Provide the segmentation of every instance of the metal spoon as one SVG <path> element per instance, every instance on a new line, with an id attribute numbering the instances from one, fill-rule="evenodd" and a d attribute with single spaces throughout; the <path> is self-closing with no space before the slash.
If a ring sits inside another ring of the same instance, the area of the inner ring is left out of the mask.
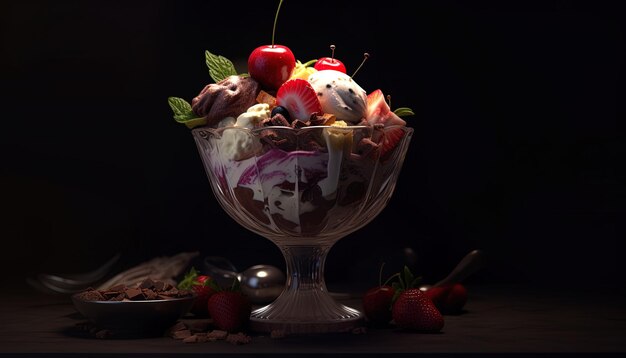
<path id="1" fill-rule="evenodd" d="M 37 275 L 37 281 L 46 288 L 55 292 L 65 294 L 71 294 L 82 290 L 97 283 L 105 277 L 111 270 L 121 257 L 121 253 L 117 253 L 101 266 L 89 272 L 69 274 L 62 275 L 42 273 Z"/>
<path id="2" fill-rule="evenodd" d="M 268 265 L 257 265 L 250 267 L 242 272 L 238 272 L 237 268 L 226 258 L 214 256 L 209 256 L 205 258 L 203 263 L 206 269 L 208 275 L 212 277 L 220 286 L 227 287 L 231 285 L 234 279 L 240 280 L 241 288 L 243 293 L 247 295 L 251 302 L 261 304 L 271 302 L 279 296 L 283 290 L 286 280 L 286 276 L 281 270 L 274 266 Z"/>
<path id="3" fill-rule="evenodd" d="M 468 253 L 445 278 L 432 285 L 424 285 L 420 286 L 420 290 L 426 290 L 432 287 L 441 286 L 454 283 L 461 282 L 472 274 L 479 270 L 485 264 L 485 255 L 482 250 L 477 249 Z"/>

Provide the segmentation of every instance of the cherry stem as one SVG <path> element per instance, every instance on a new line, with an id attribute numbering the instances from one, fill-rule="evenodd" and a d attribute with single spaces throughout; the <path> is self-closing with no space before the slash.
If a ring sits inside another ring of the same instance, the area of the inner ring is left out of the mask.
<path id="1" fill-rule="evenodd" d="M 388 106 L 391 107 L 391 95 L 387 95 L 386 97 L 387 97 Z"/>
<path id="2" fill-rule="evenodd" d="M 384 261 L 381 265 L 379 272 L 379 286 L 383 287 L 382 286 L 382 276 L 383 268 L 385 264 Z"/>
<path id="3" fill-rule="evenodd" d="M 385 264 L 384 261 L 381 265 L 379 272 L 379 287 L 382 287 L 387 285 L 390 281 L 396 277 L 400 276 L 400 273 L 396 273 L 388 278 L 383 284 L 382 282 L 382 278 L 383 268 Z"/>
<path id="4" fill-rule="evenodd" d="M 275 43 L 275 34 L 277 21 L 280 9 L 283 2 L 283 0 L 280 0 L 278 6 L 275 16 L 273 27 L 272 36 L 272 43 L 271 47 L 273 48 Z"/>
<path id="5" fill-rule="evenodd" d="M 395 273 L 395 274 L 391 276 L 387 279 L 383 285 L 383 286 L 386 285 L 393 279 L 400 276 L 400 273 Z"/>
<path id="6" fill-rule="evenodd" d="M 336 45 L 330 45 L 331 53 L 331 59 L 333 63 L 334 61 L 334 52 L 336 47 L 334 46 Z"/>
<path id="7" fill-rule="evenodd" d="M 369 55 L 366 51 L 366 53 L 364 53 L 364 58 L 360 65 L 358 67 L 352 75 L 351 78 L 353 78 L 369 57 Z"/>

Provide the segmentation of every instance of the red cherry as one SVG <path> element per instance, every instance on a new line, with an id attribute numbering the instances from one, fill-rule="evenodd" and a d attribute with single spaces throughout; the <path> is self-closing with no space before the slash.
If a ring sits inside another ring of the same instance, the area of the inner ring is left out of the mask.
<path id="1" fill-rule="evenodd" d="M 296 64 L 295 57 L 290 49 L 285 46 L 275 44 L 275 35 L 278 16 L 283 0 L 280 0 L 275 14 L 271 45 L 266 45 L 258 47 L 251 53 L 248 59 L 248 72 L 251 77 L 261 84 L 261 87 L 267 90 L 276 90 L 286 81 L 291 77 Z"/>
<path id="2" fill-rule="evenodd" d="M 335 70 L 346 74 L 346 68 L 344 64 L 340 61 L 334 58 L 335 45 L 330 46 L 332 52 L 331 57 L 325 57 L 321 58 L 315 63 L 313 67 L 318 71 L 325 70 Z"/>
<path id="3" fill-rule="evenodd" d="M 346 73 L 346 68 L 344 64 L 340 61 L 336 59 L 334 59 L 330 57 L 324 57 L 322 58 L 321 58 L 315 63 L 314 68 L 319 71 L 324 70 L 335 70 L 344 73 Z"/>
<path id="4" fill-rule="evenodd" d="M 268 90 L 277 90 L 285 81 L 289 79 L 296 65 L 295 57 L 292 52 L 288 47 L 281 45 L 266 45 L 255 48 L 248 58 L 248 71 L 251 77 L 260 83 L 262 87 Z"/>
<path id="5" fill-rule="evenodd" d="M 395 291 L 391 286 L 383 286 L 375 287 L 368 290 L 363 297 L 362 302 L 364 314 L 372 324 L 379 325 L 383 325 L 389 323 L 392 318 L 391 305 L 392 307 L 392 301 Z"/>

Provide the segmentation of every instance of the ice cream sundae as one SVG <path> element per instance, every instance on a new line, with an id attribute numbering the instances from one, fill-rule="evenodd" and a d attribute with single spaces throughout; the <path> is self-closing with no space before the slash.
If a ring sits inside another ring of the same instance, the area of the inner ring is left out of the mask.
<path id="1" fill-rule="evenodd" d="M 288 47 L 275 44 L 272 38 L 272 44 L 258 47 L 249 56 L 247 73 L 239 73 L 229 59 L 206 51 L 206 60 L 214 83 L 206 85 L 191 102 L 175 97 L 168 98 L 176 120 L 191 129 L 214 192 L 224 209 L 243 226 L 281 245 L 287 260 L 288 278 L 307 264 L 295 264 L 289 261 L 321 260 L 321 264 L 306 267 L 319 269 L 318 275 L 296 273 L 298 282 L 288 279 L 286 291 L 274 304 L 253 314 L 257 319 L 295 323 L 331 323 L 338 319 L 345 322 L 361 317 L 357 311 L 336 304 L 323 288 L 323 259 L 333 242 L 368 223 L 384 208 L 393 191 L 413 130 L 399 117 L 413 114 L 409 108 L 391 109 L 381 89 L 366 91 L 346 71 L 346 66 L 333 56 L 301 63 Z M 303 316 L 301 312 L 295 316 L 288 306 L 289 292 L 297 295 L 307 283 L 317 293 L 299 298 L 298 305 L 327 308 Z M 293 253 L 284 247 L 298 246 Z"/>
<path id="2" fill-rule="evenodd" d="M 219 73 L 228 73 L 222 78 L 216 75 L 214 83 L 208 84 L 192 101 L 190 105 L 180 98 L 169 98 L 176 119 L 194 129 L 195 133 L 208 133 L 202 129 L 211 129 L 216 135 L 213 146 L 206 144 L 202 147 L 220 182 L 227 184 L 232 190 L 232 204 L 241 206 L 258 220 L 257 230 L 268 230 L 305 236 L 318 233 L 348 220 L 358 220 L 353 214 L 367 203 L 366 191 L 383 189 L 386 178 L 373 170 L 377 167 L 384 173 L 386 160 L 406 135 L 405 122 L 399 115 L 408 114 L 410 110 L 391 111 L 380 88 L 368 93 L 350 76 L 338 70 L 311 67 L 293 63 L 293 70 L 277 89 L 262 84 L 264 71 L 255 76 L 236 75 L 232 63 L 207 51 L 207 60 L 224 66 Z M 304 71 L 309 72 L 308 78 L 294 77 Z"/>

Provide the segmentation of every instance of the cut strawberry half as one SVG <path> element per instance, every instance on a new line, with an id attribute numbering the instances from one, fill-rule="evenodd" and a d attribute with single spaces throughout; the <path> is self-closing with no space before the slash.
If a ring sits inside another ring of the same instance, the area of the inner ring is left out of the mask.
<path id="1" fill-rule="evenodd" d="M 295 78 L 285 82 L 278 90 L 276 97 L 276 104 L 286 108 L 293 119 L 299 119 L 304 121 L 309 120 L 311 114 L 323 112 L 315 91 L 312 87 L 309 82 L 303 79 Z"/>
<path id="2" fill-rule="evenodd" d="M 366 119 L 370 125 L 381 124 L 385 126 L 396 125 L 406 125 L 406 122 L 395 114 L 390 108 L 381 90 L 378 89 L 367 95 L 367 104 Z"/>
<path id="3" fill-rule="evenodd" d="M 395 126 L 391 127 L 384 128 L 384 135 L 380 150 L 380 158 L 384 160 L 390 156 L 394 149 L 402 139 L 406 131 L 401 127 Z"/>

